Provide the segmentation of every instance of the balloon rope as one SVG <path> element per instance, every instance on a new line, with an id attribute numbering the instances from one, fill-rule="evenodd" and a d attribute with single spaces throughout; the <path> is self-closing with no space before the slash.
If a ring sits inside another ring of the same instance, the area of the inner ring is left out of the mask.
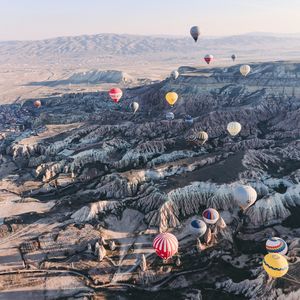
<path id="1" fill-rule="evenodd" d="M 292 279 L 287 278 L 285 277 L 281 277 L 284 279 L 297 284 L 300 284 L 299 280 L 298 282 L 297 279 L 293 278 L 291 275 L 287 274 L 286 275 L 286 276 L 290 276 Z"/>

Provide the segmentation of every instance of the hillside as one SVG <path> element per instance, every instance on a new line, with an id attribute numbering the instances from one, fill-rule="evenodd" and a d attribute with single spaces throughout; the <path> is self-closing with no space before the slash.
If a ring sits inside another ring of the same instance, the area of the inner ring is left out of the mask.
<path id="1" fill-rule="evenodd" d="M 0 106 L 2 125 L 10 118 L 1 132 L 5 137 L 1 142 L 1 193 L 7 200 L 3 208 L 0 247 L 1 271 L 31 268 L 41 273 L 16 273 L 17 280 L 11 291 L 17 291 L 24 283 L 32 281 L 38 291 L 44 292 L 44 285 L 39 280 L 52 272 L 52 283 L 60 280 L 60 275 L 71 270 L 82 275 L 70 281 L 67 292 L 56 291 L 60 297 L 72 296 L 80 292 L 95 291 L 100 297 L 106 291 L 127 297 L 120 289 L 129 289 L 138 300 L 141 291 L 150 298 L 170 290 L 176 299 L 187 299 L 188 295 L 203 293 L 223 299 L 291 299 L 299 297 L 298 284 L 280 279 L 266 288 L 267 276 L 261 266 L 266 239 L 271 236 L 281 236 L 289 244 L 289 274 L 299 281 L 300 225 L 299 221 L 300 191 L 300 64 L 291 62 L 251 63 L 252 72 L 245 78 L 240 75 L 238 66 L 200 68 L 183 66 L 179 68 L 180 76 L 175 80 L 168 78 L 159 82 L 126 89 L 119 104 L 113 103 L 106 92 L 94 93 L 76 93 L 44 98 L 40 109 L 33 108 L 33 98 L 22 104 Z M 166 230 L 173 232 L 179 240 L 179 254 L 164 264 L 152 251 L 152 241 L 157 232 Z M 208 207 L 215 207 L 220 213 L 221 217 L 216 225 L 210 227 L 211 232 L 201 241 L 189 234 L 189 223 Z M 233 188 L 242 183 L 250 185 L 257 191 L 258 201 L 243 213 L 233 197 Z M 235 120 L 242 124 L 242 130 L 238 136 L 230 137 L 226 130 L 227 123 Z M 205 130 L 210 138 L 203 146 L 189 142 L 199 130 Z M 180 97 L 172 109 L 163 98 L 167 91 L 176 91 Z M 140 105 L 139 111 L 133 115 L 129 105 L 136 100 Z M 9 209 L 12 202 L 18 204 L 18 215 L 13 215 Z M 195 122 L 191 125 L 184 122 L 185 114 L 190 114 Z M 171 121 L 165 120 L 165 113 L 172 111 L 176 118 Z M 20 130 L 10 131 L 18 124 Z M 70 278 L 76 274 L 67 273 Z M 6 283 L 11 279 L 7 274 Z"/>
<path id="2" fill-rule="evenodd" d="M 30 62 L 51 64 L 59 59 L 67 59 L 68 62 L 77 62 L 82 59 L 86 60 L 90 58 L 99 58 L 112 59 L 120 57 L 142 57 L 146 59 L 150 57 L 165 59 L 180 58 L 197 55 L 201 57 L 207 53 L 211 53 L 221 58 L 225 58 L 235 52 L 240 57 L 244 57 L 248 59 L 257 60 L 274 58 L 279 59 L 291 59 L 299 57 L 299 50 L 294 50 L 300 48 L 300 36 L 291 37 L 266 35 L 258 34 L 210 38 L 201 38 L 196 45 L 190 37 L 166 37 L 107 34 L 99 34 L 97 35 L 88 35 L 69 37 L 61 37 L 44 40 L 30 41 L 4 41 L 0 42 L 0 63 L 26 63 Z"/>

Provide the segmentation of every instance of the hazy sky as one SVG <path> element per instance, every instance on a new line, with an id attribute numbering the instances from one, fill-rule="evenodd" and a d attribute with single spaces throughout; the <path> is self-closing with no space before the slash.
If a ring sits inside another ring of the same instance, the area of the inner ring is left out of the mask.
<path id="1" fill-rule="evenodd" d="M 182 35 L 187 34 L 191 25 L 200 25 L 203 35 L 227 35 L 251 32 L 300 33 L 300 0 L 0 0 L 0 40 L 23 39 L 38 39 L 59 36 L 101 33 L 163 34 Z"/>

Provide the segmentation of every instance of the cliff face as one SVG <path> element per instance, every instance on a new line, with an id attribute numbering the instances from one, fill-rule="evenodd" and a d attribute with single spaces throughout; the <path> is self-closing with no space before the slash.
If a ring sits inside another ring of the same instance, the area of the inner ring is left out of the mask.
<path id="1" fill-rule="evenodd" d="M 59 207 L 75 222 L 98 222 L 103 216 L 114 215 L 121 216 L 125 209 L 130 208 L 143 214 L 146 225 L 164 231 L 171 228 L 181 228 L 189 217 L 201 214 L 206 207 L 218 208 L 224 219 L 219 230 L 224 239 L 232 242 L 236 223 L 242 222 L 238 205 L 233 198 L 233 188 L 238 184 L 249 184 L 257 191 L 258 201 L 243 213 L 244 222 L 242 232 L 258 233 L 266 227 L 274 226 L 293 219 L 300 205 L 300 65 L 291 63 L 266 63 L 252 65 L 252 73 L 247 77 L 242 79 L 238 72 L 239 66 L 233 66 L 228 68 L 203 70 L 181 68 L 178 80 L 167 79 L 163 82 L 124 91 L 124 95 L 119 104 L 112 103 L 106 93 L 76 94 L 45 99 L 39 112 L 35 112 L 31 102 L 25 103 L 21 109 L 26 109 L 34 116 L 36 129 L 47 125 L 47 129 L 30 139 L 21 136 L 10 143 L 2 141 L 3 155 L 20 167 L 14 172 L 19 175 L 18 184 L 23 184 L 28 180 L 21 168 L 25 169 L 32 175 L 31 180 L 38 183 L 38 187 L 25 190 L 24 194 L 47 198 L 50 193 L 56 193 L 59 200 Z M 192 145 L 185 140 L 189 133 L 205 130 L 210 138 L 203 146 Z M 230 137 L 225 130 L 229 121 L 239 121 L 243 129 L 237 137 Z M 248 279 L 242 285 L 225 282 L 220 288 L 236 293 L 252 284 Z M 172 90 L 179 94 L 179 99 L 173 108 L 168 107 L 164 99 L 165 93 Z M 140 102 L 140 110 L 133 116 L 129 106 L 132 101 Z M 185 113 L 193 116 L 195 122 L 191 126 L 184 122 Z M 167 111 L 175 112 L 175 121 L 163 120 Z M 247 292 L 246 296 L 254 296 L 262 291 L 258 288 Z M 56 132 L 50 134 L 49 126 L 56 126 Z M 262 278 L 258 277 L 255 282 L 261 283 Z M 64 126 L 70 126 L 67 131 Z"/>

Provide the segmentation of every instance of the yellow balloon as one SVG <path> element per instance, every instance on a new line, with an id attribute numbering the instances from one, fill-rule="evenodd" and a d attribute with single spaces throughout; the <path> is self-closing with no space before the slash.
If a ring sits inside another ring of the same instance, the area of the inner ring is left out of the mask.
<path id="1" fill-rule="evenodd" d="M 175 104 L 178 98 L 178 97 L 177 93 L 173 92 L 168 92 L 165 97 L 167 102 L 172 106 Z"/>
<path id="2" fill-rule="evenodd" d="M 270 276 L 275 278 L 284 276 L 288 271 L 288 263 L 286 259 L 283 255 L 276 253 L 270 253 L 266 255 L 265 256 L 263 262 L 263 266 L 265 270 L 269 275 Z"/>

